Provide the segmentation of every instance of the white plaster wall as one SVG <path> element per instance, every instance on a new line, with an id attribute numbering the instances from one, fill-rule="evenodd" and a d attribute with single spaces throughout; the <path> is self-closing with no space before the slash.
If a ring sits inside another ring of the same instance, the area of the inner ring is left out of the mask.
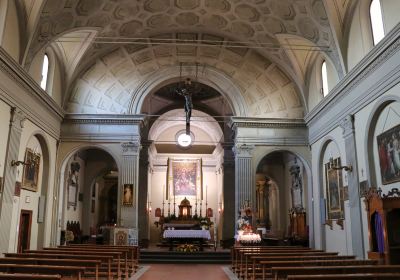
<path id="1" fill-rule="evenodd" d="M 383 17 L 384 26 L 385 34 L 386 34 L 392 30 L 394 26 L 400 22 L 400 18 L 399 14 L 400 8 L 400 1 L 396 0 L 381 0 L 381 6 Z"/>
<path id="2" fill-rule="evenodd" d="M 26 148 L 28 147 L 41 154 L 41 158 L 38 181 L 38 190 L 37 192 L 21 189 L 20 197 L 14 197 L 14 207 L 12 217 L 12 224 L 14 228 L 11 229 L 9 248 L 10 252 L 16 251 L 18 243 L 18 230 L 20 214 L 21 210 L 32 210 L 32 221 L 30 245 L 31 249 L 36 249 L 38 245 L 41 246 L 46 246 L 50 245 L 52 216 L 53 196 L 54 187 L 53 183 L 54 177 L 54 165 L 56 153 L 56 140 L 48 136 L 30 121 L 25 121 L 21 136 L 21 140 L 19 152 L 18 160 L 24 160 Z M 38 206 L 39 198 L 42 193 L 42 188 L 47 188 L 46 199 L 45 218 L 43 232 L 39 227 L 39 223 L 37 222 L 38 212 Z M 49 154 L 49 161 L 45 166 L 42 148 L 38 140 L 33 134 L 41 133 L 47 143 L 47 147 Z M 16 181 L 22 182 L 23 170 L 23 166 L 18 166 Z M 42 175 L 44 166 L 49 167 L 47 185 Z M 38 244 L 41 239 L 43 243 Z"/>
<path id="3" fill-rule="evenodd" d="M 373 43 L 372 33 L 369 12 L 369 5 L 370 1 L 359 1 L 353 15 L 350 25 L 350 29 L 348 34 L 347 65 L 347 70 L 350 71 L 372 48 L 374 44 Z"/>
<path id="4" fill-rule="evenodd" d="M 344 205 L 345 216 L 344 227 L 343 231 L 336 223 L 336 221 L 333 222 L 333 229 L 331 230 L 329 226 L 323 224 L 327 216 L 326 211 L 325 212 L 325 217 L 321 218 L 322 211 L 321 207 L 321 197 L 326 200 L 326 186 L 324 165 L 328 162 L 330 157 L 336 158 L 340 156 L 342 165 L 346 165 L 344 140 L 342 134 L 342 129 L 338 127 L 323 138 L 312 145 L 313 178 L 314 186 L 321 186 L 314 188 L 313 199 L 314 197 L 314 219 L 315 241 L 315 247 L 324 249 L 328 251 L 334 251 L 344 255 L 352 252 L 349 211 L 348 202 Z M 348 185 L 346 173 L 344 172 L 342 177 L 344 186 Z M 327 141 L 330 143 L 326 145 Z"/>
<path id="5" fill-rule="evenodd" d="M 8 4 L 3 36 L 1 41 L 1 45 L 15 61 L 19 63 L 20 55 L 20 37 L 18 16 L 16 8 L 15 1 L 8 1 Z"/>

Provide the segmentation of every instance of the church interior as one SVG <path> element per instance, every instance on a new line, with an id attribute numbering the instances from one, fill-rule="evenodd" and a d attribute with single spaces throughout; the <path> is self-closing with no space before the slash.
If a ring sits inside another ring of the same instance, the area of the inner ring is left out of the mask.
<path id="1" fill-rule="evenodd" d="M 0 279 L 299 279 L 400 279 L 400 0 L 7 0 L 0 1 Z"/>

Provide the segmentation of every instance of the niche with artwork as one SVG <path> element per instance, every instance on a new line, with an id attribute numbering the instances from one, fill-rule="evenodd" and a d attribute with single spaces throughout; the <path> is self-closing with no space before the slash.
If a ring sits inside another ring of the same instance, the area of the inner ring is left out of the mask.
<path id="1" fill-rule="evenodd" d="M 393 188 L 387 195 L 382 195 L 382 191 L 372 187 L 368 192 L 365 200 L 367 209 L 370 244 L 370 250 L 368 254 L 369 259 L 378 259 L 381 263 L 392 264 L 400 264 L 400 192 L 397 188 Z"/>

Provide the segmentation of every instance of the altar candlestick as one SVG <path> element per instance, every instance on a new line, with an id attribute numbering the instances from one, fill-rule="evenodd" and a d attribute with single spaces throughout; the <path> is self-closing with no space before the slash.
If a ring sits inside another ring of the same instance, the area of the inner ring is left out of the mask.
<path id="1" fill-rule="evenodd" d="M 202 217 L 202 200 L 200 200 L 200 217 Z"/>
<path id="2" fill-rule="evenodd" d="M 174 207 L 173 210 L 174 210 L 173 213 L 175 217 L 176 215 L 176 211 L 175 207 L 176 209 L 175 195 L 174 193 L 174 204 L 173 202 Z"/>
<path id="3" fill-rule="evenodd" d="M 165 199 L 165 195 L 164 197 L 165 193 L 165 185 L 163 185 L 163 188 L 162 195 L 163 193 L 162 198 L 162 215 L 164 218 L 164 213 Z"/>
<path id="4" fill-rule="evenodd" d="M 168 200 L 168 217 L 170 217 L 170 203 L 171 205 L 170 201 L 170 197 Z"/>
<path id="5" fill-rule="evenodd" d="M 196 200 L 195 205 L 195 214 L 197 217 L 197 208 L 198 202 L 197 197 L 196 195 L 196 199 L 195 202 Z"/>

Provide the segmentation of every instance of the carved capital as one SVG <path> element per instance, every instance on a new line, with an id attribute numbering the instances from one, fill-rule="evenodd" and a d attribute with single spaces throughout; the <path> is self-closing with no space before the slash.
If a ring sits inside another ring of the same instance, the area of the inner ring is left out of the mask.
<path id="1" fill-rule="evenodd" d="M 354 132 L 354 119 L 353 115 L 347 115 L 340 123 L 340 127 L 341 127 L 343 131 L 343 135 L 345 138 L 353 134 Z"/>
<path id="2" fill-rule="evenodd" d="M 130 142 L 121 143 L 122 150 L 122 154 L 125 155 L 137 155 L 140 150 L 141 147 L 139 141 L 137 140 L 138 141 Z"/>
<path id="3" fill-rule="evenodd" d="M 255 147 L 254 145 L 241 144 L 237 144 L 233 147 L 233 151 L 236 157 L 252 157 L 252 153 Z"/>

